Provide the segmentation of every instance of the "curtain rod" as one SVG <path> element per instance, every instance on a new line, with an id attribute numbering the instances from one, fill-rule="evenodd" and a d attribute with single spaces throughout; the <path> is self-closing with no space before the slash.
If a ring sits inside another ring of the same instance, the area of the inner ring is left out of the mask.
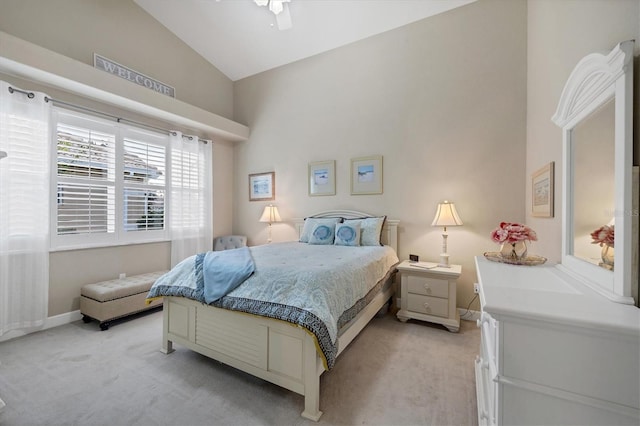
<path id="1" fill-rule="evenodd" d="M 45 102 L 49 102 L 66 106 L 72 108 L 77 109 L 99 115 L 109 117 L 115 120 L 119 123 L 121 122 L 125 122 L 133 124 L 176 136 L 178 132 L 171 130 L 165 129 L 128 119 L 120 117 L 104 112 L 96 110 L 83 106 L 52 98 L 45 95 L 44 98 Z M 13 94 L 15 92 L 25 94 L 29 99 L 33 99 L 35 96 L 34 92 L 26 91 L 9 86 L 8 91 Z M 191 140 L 195 137 L 188 135 L 182 135 L 182 137 Z M 199 138 L 197 140 L 207 144 L 209 140 Z"/>

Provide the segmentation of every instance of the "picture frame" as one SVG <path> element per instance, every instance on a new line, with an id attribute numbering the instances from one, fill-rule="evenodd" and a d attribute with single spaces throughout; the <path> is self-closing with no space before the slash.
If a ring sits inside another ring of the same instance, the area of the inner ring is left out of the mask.
<path id="1" fill-rule="evenodd" d="M 325 161 L 311 162 L 308 166 L 308 178 L 309 186 L 308 190 L 309 196 L 321 196 L 336 195 L 335 160 Z"/>
<path id="2" fill-rule="evenodd" d="M 249 201 L 268 201 L 275 200 L 275 172 L 266 172 L 262 173 L 249 174 Z"/>
<path id="3" fill-rule="evenodd" d="M 351 195 L 362 195 L 383 194 L 383 157 L 379 155 L 376 156 L 361 157 L 351 159 Z"/>
<path id="4" fill-rule="evenodd" d="M 554 162 L 549 163 L 532 174 L 532 216 L 537 217 L 543 217 L 550 218 L 554 217 Z"/>

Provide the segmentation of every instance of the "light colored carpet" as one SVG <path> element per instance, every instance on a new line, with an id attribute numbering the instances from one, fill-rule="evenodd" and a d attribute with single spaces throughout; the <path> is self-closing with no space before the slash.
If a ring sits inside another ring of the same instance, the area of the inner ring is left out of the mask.
<path id="1" fill-rule="evenodd" d="M 85 324 L 81 321 L 0 343 L 0 396 L 7 405 L 0 414 L 0 425 L 311 425 L 316 423 L 302 419 L 303 397 L 202 356 L 179 345 L 174 345 L 176 352 L 168 355 L 161 353 L 162 311 L 114 324 L 108 331 L 100 332 L 96 323 Z M 391 313 L 373 320 L 340 356 L 334 369 L 321 375 L 321 409 L 324 413 L 319 423 L 325 425 L 477 425 L 477 415 L 473 365 L 479 346 L 480 333 L 473 322 L 462 321 L 460 334 L 450 333 L 440 326 L 411 321 L 402 324 Z"/>

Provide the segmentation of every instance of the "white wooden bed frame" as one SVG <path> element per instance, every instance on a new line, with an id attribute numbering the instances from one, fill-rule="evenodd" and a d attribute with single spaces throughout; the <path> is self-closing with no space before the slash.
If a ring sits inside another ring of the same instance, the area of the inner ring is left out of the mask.
<path id="1" fill-rule="evenodd" d="M 321 357 L 317 352 L 313 336 L 300 326 L 279 320 L 227 310 L 203 304 L 197 301 L 180 297 L 163 297 L 163 335 L 162 352 L 170 354 L 174 342 L 209 357 L 297 393 L 305 396 L 305 408 L 301 415 L 317 422 L 323 413 L 319 410 L 320 388 L 320 376 L 325 370 Z M 392 296 L 394 291 L 393 273 L 383 291 L 376 296 L 371 303 L 354 318 L 338 338 L 338 356 Z M 387 219 L 383 228 L 382 242 L 397 251 L 397 227 L 400 221 Z M 334 210 L 316 214 L 311 217 L 335 217 L 352 218 L 375 217 L 366 213 L 346 210 Z M 300 219 L 295 222 L 300 234 L 304 220 Z"/>

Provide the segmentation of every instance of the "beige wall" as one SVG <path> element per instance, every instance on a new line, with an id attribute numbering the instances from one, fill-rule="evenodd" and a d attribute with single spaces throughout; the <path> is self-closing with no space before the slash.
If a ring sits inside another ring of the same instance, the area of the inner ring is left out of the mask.
<path id="1" fill-rule="evenodd" d="M 233 108 L 233 83 L 130 0 L 0 0 L 0 30 L 87 64 L 93 65 L 93 51 L 175 87 L 179 100 L 231 119 Z M 170 265 L 170 242 L 54 252 L 50 256 L 49 317 L 79 310 L 80 287 L 87 283 L 116 278 L 120 273 L 133 274 L 168 269 Z M 214 163 L 213 180 L 214 190 L 213 209 L 214 231 L 216 235 L 231 233 L 232 227 L 232 178 L 233 150 L 231 142 L 215 141 L 213 148 Z M 55 98 L 167 129 L 167 124 L 136 114 L 92 101 L 49 87 L 0 74 L 2 79 L 23 88 L 42 91 Z M 179 126 L 169 125 L 174 129 L 191 132 Z"/>
<path id="2" fill-rule="evenodd" d="M 97 53 L 121 64 L 175 87 L 177 99 L 232 120 L 233 83 L 219 71 L 131 0 L 0 0 L 0 30 L 76 60 L 93 66 L 93 54 Z"/>
<path id="3" fill-rule="evenodd" d="M 562 171 L 562 131 L 551 121 L 565 83 L 578 61 L 588 54 L 595 52 L 608 53 L 618 42 L 636 38 L 636 57 L 640 51 L 640 0 L 529 0 L 528 5 L 527 130 L 527 177 L 549 162 L 554 161 L 556 170 L 555 195 L 556 208 L 554 218 L 531 218 L 531 192 L 530 183 L 526 187 L 527 196 L 526 201 L 527 222 L 537 231 L 539 240 L 535 245 L 536 251 L 556 262 L 561 261 Z M 634 103 L 637 135 L 639 87 L 638 80 L 639 72 L 636 64 L 636 99 Z M 636 165 L 639 152 L 636 148 Z"/>
<path id="4" fill-rule="evenodd" d="M 525 205 L 526 31 L 526 1 L 484 0 L 383 34 L 236 82 L 235 87 L 235 119 L 252 128 L 250 140 L 235 145 L 235 214 L 234 231 L 248 235 L 251 244 L 266 243 L 267 227 L 257 221 L 266 202 L 248 202 L 247 174 L 274 170 L 276 174 L 276 203 L 284 220 L 305 216 L 319 211 L 340 208 L 383 214 L 401 221 L 399 233 L 399 258 L 408 258 L 409 253 L 419 254 L 424 260 L 438 260 L 441 246 L 441 229 L 430 227 L 438 203 L 446 199 L 454 201 L 465 226 L 448 229 L 451 262 L 464 265 L 458 293 L 458 306 L 466 307 L 473 297 L 472 286 L 476 279 L 473 257 L 497 248 L 488 235 L 501 220 L 524 221 Z M 384 191 L 383 195 L 350 196 L 350 158 L 381 154 L 384 158 Z M 307 168 L 309 161 L 336 160 L 337 196 L 308 197 Z M 273 241 L 296 239 L 292 223 L 281 223 L 273 226 Z"/>

